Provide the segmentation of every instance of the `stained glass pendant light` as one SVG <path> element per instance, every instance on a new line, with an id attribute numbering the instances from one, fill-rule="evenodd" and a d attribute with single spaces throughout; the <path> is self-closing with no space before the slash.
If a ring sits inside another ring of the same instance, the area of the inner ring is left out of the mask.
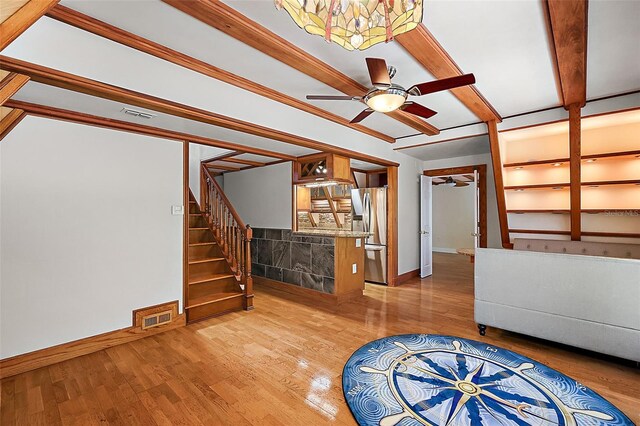
<path id="1" fill-rule="evenodd" d="M 285 9 L 299 27 L 305 29 L 308 33 L 323 36 L 327 42 L 333 41 L 348 50 L 364 50 L 380 42 L 389 42 L 396 36 L 414 29 L 422 20 L 423 11 L 422 0 L 274 0 L 277 9 Z"/>

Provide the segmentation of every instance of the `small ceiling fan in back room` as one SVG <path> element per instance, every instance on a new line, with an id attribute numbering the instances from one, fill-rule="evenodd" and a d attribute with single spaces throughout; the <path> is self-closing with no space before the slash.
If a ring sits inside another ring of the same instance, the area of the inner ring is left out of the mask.
<path id="1" fill-rule="evenodd" d="M 399 85 L 390 82 L 397 70 L 393 67 L 388 67 L 384 59 L 376 58 L 365 58 L 373 87 L 367 93 L 360 96 L 336 95 L 306 95 L 307 100 L 346 100 L 363 102 L 369 107 L 356 116 L 350 123 L 358 123 L 374 112 L 387 113 L 399 109 L 424 118 L 429 118 L 438 113 L 407 98 L 410 96 L 419 96 L 468 85 L 475 84 L 475 78 L 473 74 L 466 74 L 454 77 L 417 84 L 407 89 Z"/>

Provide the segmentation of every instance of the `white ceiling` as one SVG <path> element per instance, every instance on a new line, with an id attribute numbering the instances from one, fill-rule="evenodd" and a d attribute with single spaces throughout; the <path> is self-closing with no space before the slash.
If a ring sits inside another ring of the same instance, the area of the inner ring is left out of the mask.
<path id="1" fill-rule="evenodd" d="M 424 161 L 458 157 L 464 156 L 477 155 L 490 153 L 489 139 L 487 135 L 478 136 L 448 141 L 442 142 L 437 142 L 412 148 L 402 149 L 401 152 Z"/>
<path id="2" fill-rule="evenodd" d="M 381 157 L 392 158 L 398 146 L 438 139 L 425 136 L 403 139 L 394 145 L 145 54 L 45 17 L 41 19 L 1 53 L 6 55 L 283 131 Z M 558 95 L 541 1 L 425 0 L 424 23 L 462 69 L 475 74 L 479 90 L 502 116 L 507 116 L 559 105 Z M 335 90 L 157 0 L 62 0 L 64 5 L 299 99 L 308 94 L 336 94 Z M 589 99 L 640 89 L 640 1 L 592 1 L 589 5 L 589 32 L 587 84 Z M 381 57 L 399 69 L 394 82 L 407 86 L 434 78 L 397 43 L 377 45 L 364 52 L 350 52 L 300 30 L 285 12 L 275 10 L 272 0 L 252 1 L 226 0 L 230 6 L 364 85 L 369 86 L 364 57 Z M 118 113 L 124 105 L 30 82 L 15 98 L 127 121 L 137 120 Z M 309 154 L 312 150 L 184 119 L 159 114 L 147 124 L 295 155 Z M 419 102 L 439 112 L 429 122 L 441 129 L 477 122 L 477 118 L 448 91 L 421 97 Z M 488 152 L 488 144 L 462 140 L 397 151 L 423 159 L 442 158 Z M 361 124 L 395 137 L 415 134 L 416 130 L 381 114 L 375 114 Z M 356 102 L 325 102 L 314 104 L 349 119 L 356 115 L 364 106 Z"/>

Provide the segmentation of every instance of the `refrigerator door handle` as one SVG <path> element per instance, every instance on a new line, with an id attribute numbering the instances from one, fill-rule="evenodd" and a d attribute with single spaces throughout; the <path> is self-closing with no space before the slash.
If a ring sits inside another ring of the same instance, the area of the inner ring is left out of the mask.
<path id="1" fill-rule="evenodd" d="M 370 220 L 371 202 L 369 193 L 368 192 L 364 194 L 363 199 L 363 215 L 362 213 L 363 230 L 365 232 L 370 232 Z"/>

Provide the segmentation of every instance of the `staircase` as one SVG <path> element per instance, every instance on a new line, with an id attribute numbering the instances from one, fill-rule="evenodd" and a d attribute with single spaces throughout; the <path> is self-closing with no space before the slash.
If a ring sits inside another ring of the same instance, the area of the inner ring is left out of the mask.
<path id="1" fill-rule="evenodd" d="M 243 224 L 215 181 L 205 168 L 202 179 L 204 186 L 201 210 L 192 194 L 190 194 L 189 213 L 188 286 L 186 297 L 187 322 L 194 322 L 229 312 L 243 309 L 250 310 L 253 306 L 253 301 L 250 259 L 250 249 L 251 229 Z"/>

